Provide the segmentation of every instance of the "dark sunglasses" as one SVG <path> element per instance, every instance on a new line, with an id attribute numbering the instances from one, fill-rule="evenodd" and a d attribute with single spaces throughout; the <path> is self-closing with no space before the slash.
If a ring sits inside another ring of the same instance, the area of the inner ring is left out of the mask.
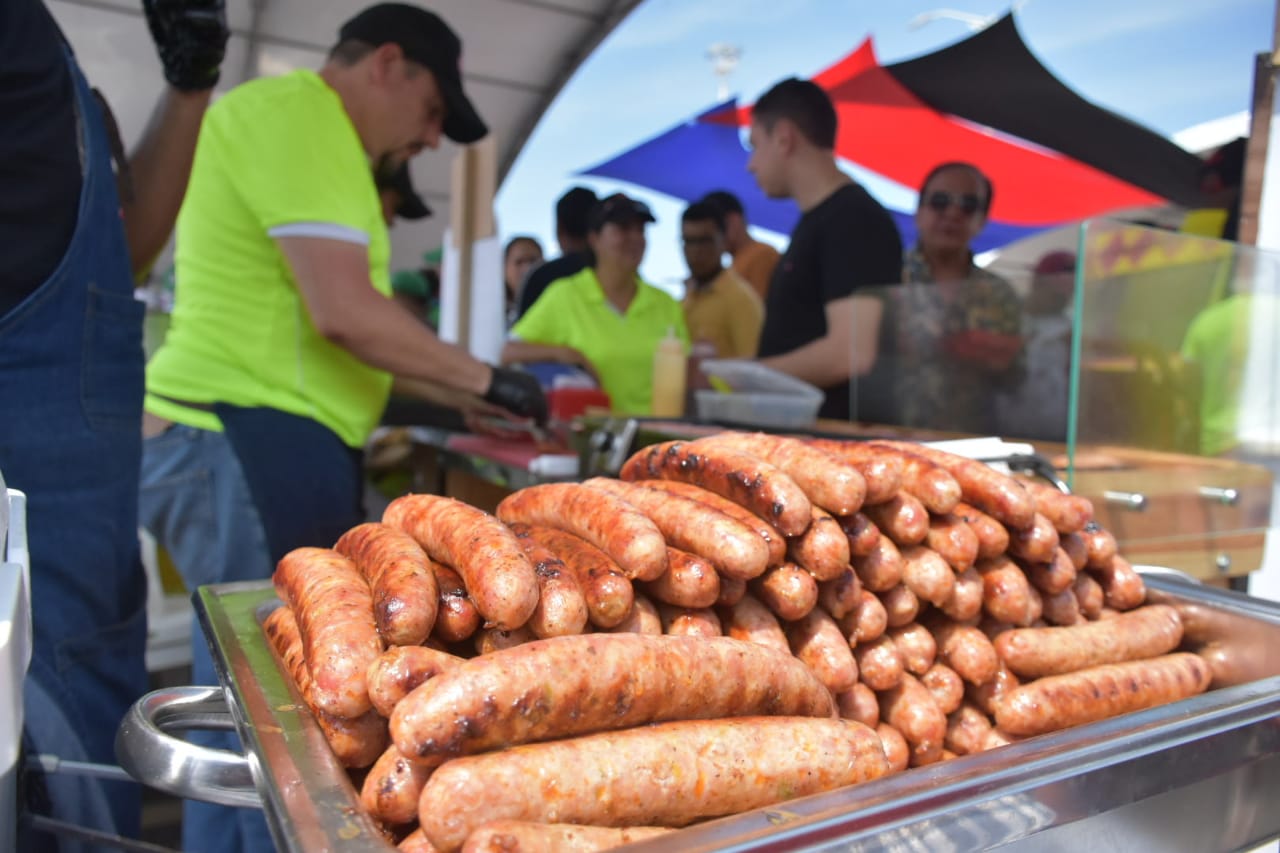
<path id="1" fill-rule="evenodd" d="M 952 206 L 959 207 L 964 215 L 972 215 L 980 209 L 981 205 L 980 199 L 977 195 L 968 193 L 964 194 L 954 193 L 939 190 L 930 193 L 926 199 L 926 205 L 932 210 L 938 213 L 942 213 Z"/>

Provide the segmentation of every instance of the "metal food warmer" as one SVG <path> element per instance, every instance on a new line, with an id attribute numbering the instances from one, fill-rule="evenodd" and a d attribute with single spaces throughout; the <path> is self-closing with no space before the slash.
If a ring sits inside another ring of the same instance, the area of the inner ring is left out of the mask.
<path id="1" fill-rule="evenodd" d="M 1146 574 L 1150 600 L 1174 603 L 1184 618 L 1187 647 L 1196 648 L 1213 664 L 1214 688 L 1200 696 L 857 785 L 689 827 L 676 835 L 638 844 L 636 850 L 823 850 L 962 851 L 992 849 L 1240 850 L 1280 835 L 1280 655 L 1280 605 L 1158 574 Z M 280 667 L 259 625 L 278 603 L 268 582 L 249 582 L 201 588 L 195 600 L 223 687 L 181 687 L 157 691 L 140 700 L 122 725 L 118 743 L 122 763 L 135 778 L 177 795 L 237 805 L 262 805 L 280 851 L 387 851 L 393 849 L 359 805 L 357 787 L 331 754 L 317 725 Z M 171 733 L 194 727 L 235 728 L 246 745 L 246 755 L 194 747 Z"/>

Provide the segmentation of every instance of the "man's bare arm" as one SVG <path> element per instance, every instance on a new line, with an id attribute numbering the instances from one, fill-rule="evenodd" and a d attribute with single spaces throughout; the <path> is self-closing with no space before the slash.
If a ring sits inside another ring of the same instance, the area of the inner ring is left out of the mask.
<path id="1" fill-rule="evenodd" d="M 828 330 L 825 336 L 781 355 L 760 359 L 761 364 L 821 387 L 833 386 L 869 372 L 874 364 L 878 347 L 878 335 L 883 306 L 881 300 L 868 297 L 851 296 L 828 303 L 825 310 Z"/>
<path id="2" fill-rule="evenodd" d="M 320 334 L 367 364 L 408 379 L 436 383 L 460 391 L 482 396 L 490 386 L 492 369 L 462 349 L 439 339 L 434 333 L 397 304 L 376 291 L 369 280 L 367 251 L 364 246 L 344 241 L 310 237 L 281 237 L 276 240 L 291 268 L 312 322 Z"/>
<path id="3" fill-rule="evenodd" d="M 129 185 L 121 187 L 121 205 L 133 272 L 138 275 L 147 269 L 163 248 L 171 233 L 188 184 L 196 142 L 204 113 L 210 101 L 211 90 L 192 92 L 180 91 L 169 85 L 162 94 L 143 136 L 129 158 Z"/>

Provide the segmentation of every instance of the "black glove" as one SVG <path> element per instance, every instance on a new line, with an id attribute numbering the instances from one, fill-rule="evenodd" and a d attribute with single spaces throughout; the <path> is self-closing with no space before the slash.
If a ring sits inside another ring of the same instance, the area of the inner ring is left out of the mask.
<path id="1" fill-rule="evenodd" d="M 492 377 L 490 385 L 482 398 L 487 402 L 500 407 L 518 416 L 533 418 L 538 425 L 545 426 L 548 415 L 548 408 L 546 398 L 539 382 L 534 376 L 527 372 L 494 366 L 492 370 Z"/>
<path id="2" fill-rule="evenodd" d="M 165 79 L 178 90 L 196 92 L 213 88 L 219 80 L 219 67 L 224 55 L 229 33 L 226 22 L 224 0 L 142 0 L 151 34 L 163 66 Z"/>

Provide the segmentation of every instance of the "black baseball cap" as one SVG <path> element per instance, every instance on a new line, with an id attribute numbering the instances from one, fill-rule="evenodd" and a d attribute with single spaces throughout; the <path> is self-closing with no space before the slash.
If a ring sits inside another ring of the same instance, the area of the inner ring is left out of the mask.
<path id="1" fill-rule="evenodd" d="M 649 207 L 645 204 L 622 193 L 616 193 L 599 201 L 592 209 L 588 217 L 588 231 L 599 232 L 606 223 L 626 224 L 637 221 L 648 223 L 656 221 Z"/>
<path id="2" fill-rule="evenodd" d="M 395 211 L 397 217 L 408 220 L 418 220 L 431 216 L 433 212 L 413 188 L 408 161 L 385 178 L 377 181 L 379 189 L 389 189 L 395 191 L 400 198 L 400 202 Z"/>
<path id="3" fill-rule="evenodd" d="M 387 43 L 396 43 L 407 58 L 432 70 L 448 108 L 442 130 L 449 139 L 464 144 L 477 141 L 487 134 L 488 128 L 464 92 L 461 77 L 461 41 L 449 26 L 437 15 L 420 7 L 403 3 L 381 3 L 366 8 L 344 24 L 339 31 L 340 41 L 357 40 L 377 46 Z"/>

